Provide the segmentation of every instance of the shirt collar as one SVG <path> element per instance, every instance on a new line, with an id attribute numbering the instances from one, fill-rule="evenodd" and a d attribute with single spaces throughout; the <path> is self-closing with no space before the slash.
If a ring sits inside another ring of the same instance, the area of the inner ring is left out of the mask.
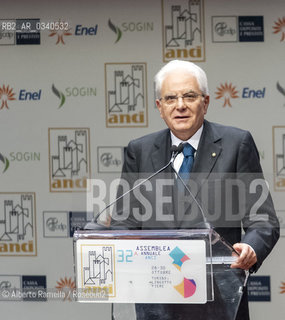
<path id="1" fill-rule="evenodd" d="M 183 143 L 187 142 L 193 146 L 197 151 L 199 143 L 203 129 L 204 125 L 202 125 L 196 132 L 195 134 L 186 141 L 184 141 L 176 137 L 171 130 L 171 135 L 172 145 L 174 145 L 178 146 L 181 142 Z"/>

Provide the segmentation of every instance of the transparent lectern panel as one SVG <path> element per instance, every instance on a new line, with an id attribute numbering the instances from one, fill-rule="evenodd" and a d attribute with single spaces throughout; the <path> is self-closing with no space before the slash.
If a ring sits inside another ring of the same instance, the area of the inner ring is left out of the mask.
<path id="1" fill-rule="evenodd" d="M 145 303 L 193 303 L 204 304 L 209 300 L 213 300 L 213 279 L 211 267 L 211 243 L 214 231 L 210 229 L 170 230 L 112 230 L 84 231 L 77 230 L 74 234 L 74 242 L 76 281 L 79 292 L 85 292 L 87 297 L 79 297 L 78 301 L 84 302 Z M 93 293 L 98 293 L 98 297 L 94 297 Z"/>
<path id="2" fill-rule="evenodd" d="M 236 254 L 231 245 L 220 236 L 211 226 L 226 228 L 238 227 L 241 217 L 237 217 L 224 225 L 223 215 L 218 212 L 223 209 L 219 201 L 213 206 L 208 195 L 215 191 L 215 199 L 223 201 L 225 186 L 218 188 L 221 180 L 219 176 L 212 176 L 209 183 L 204 183 L 208 178 L 203 173 L 191 174 L 191 179 L 186 183 L 169 167 L 156 174 L 128 173 L 123 175 L 118 188 L 114 195 L 115 200 L 103 210 L 95 215 L 94 221 L 85 226 L 85 230 L 74 232 L 75 264 L 78 290 L 85 292 L 103 292 L 104 298 L 100 294 L 98 297 L 77 299 L 82 302 L 113 302 L 113 319 L 118 320 L 125 319 L 125 313 L 129 315 L 128 319 L 146 320 L 155 318 L 183 320 L 185 316 L 195 315 L 195 319 L 223 319 L 227 320 L 235 318 L 247 279 L 247 272 L 230 268 L 231 263 L 236 259 Z M 207 223 L 213 212 L 219 218 L 213 223 Z"/>
<path id="3" fill-rule="evenodd" d="M 77 230 L 74 235 L 75 265 L 77 289 L 79 302 L 114 303 L 113 310 L 114 319 L 123 319 L 127 309 L 131 319 L 149 319 L 151 314 L 159 316 L 163 309 L 168 310 L 170 305 L 172 310 L 183 310 L 197 314 L 201 311 L 204 316 L 196 319 L 217 319 L 218 314 L 220 319 L 234 319 L 237 312 L 247 278 L 247 273 L 242 270 L 230 268 L 230 264 L 234 261 L 233 248 L 227 243 L 212 229 L 170 230 L 105 230 L 91 231 Z M 207 290 L 201 295 L 201 287 Z M 204 278 L 199 276 L 204 273 Z M 198 264 L 194 263 L 198 258 Z M 201 252 L 203 247 L 205 251 Z"/>

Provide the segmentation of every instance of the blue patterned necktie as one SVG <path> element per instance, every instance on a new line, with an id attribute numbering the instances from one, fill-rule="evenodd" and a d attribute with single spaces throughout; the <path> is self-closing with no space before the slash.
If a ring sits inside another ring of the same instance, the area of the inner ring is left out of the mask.
<path id="1" fill-rule="evenodd" d="M 183 151 L 184 159 L 180 168 L 179 173 L 179 174 L 184 181 L 188 181 L 190 177 L 190 173 L 194 162 L 194 154 L 196 150 L 188 143 L 187 142 L 184 146 Z"/>

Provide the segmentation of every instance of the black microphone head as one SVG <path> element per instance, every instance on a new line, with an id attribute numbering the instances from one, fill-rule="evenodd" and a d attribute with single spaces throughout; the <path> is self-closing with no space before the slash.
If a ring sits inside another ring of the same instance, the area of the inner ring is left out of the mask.
<path id="1" fill-rule="evenodd" d="M 181 142 L 178 146 L 177 149 L 177 153 L 183 152 L 182 151 L 184 147 L 184 143 Z"/>
<path id="2" fill-rule="evenodd" d="M 170 153 L 177 152 L 178 146 L 174 145 L 172 145 L 170 151 L 172 152 Z"/>
<path id="3" fill-rule="evenodd" d="M 170 150 L 172 154 L 173 153 L 176 153 L 177 156 L 181 151 L 182 153 L 183 147 L 184 149 L 184 144 L 182 143 L 181 142 L 178 146 L 174 145 L 172 145 Z"/>

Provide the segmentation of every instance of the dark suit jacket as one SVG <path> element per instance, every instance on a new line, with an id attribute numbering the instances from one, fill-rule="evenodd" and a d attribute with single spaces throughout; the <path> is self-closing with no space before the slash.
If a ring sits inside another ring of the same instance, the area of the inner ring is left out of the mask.
<path id="1" fill-rule="evenodd" d="M 254 268 L 256 272 L 279 238 L 279 224 L 269 192 L 263 200 L 264 185 L 256 187 L 252 182 L 255 178 L 263 180 L 262 171 L 259 160 L 259 155 L 251 134 L 247 131 L 235 128 L 212 123 L 205 120 L 202 134 L 196 154 L 193 167 L 191 172 L 192 190 L 193 195 L 203 208 L 203 213 L 212 226 L 226 239 L 232 244 L 241 241 L 250 245 L 256 252 L 258 261 Z M 122 176 L 131 184 L 137 179 L 155 172 L 167 164 L 171 156 L 171 140 L 169 128 L 140 138 L 130 142 L 126 150 Z M 173 219 L 166 219 L 158 222 L 155 215 L 141 224 L 131 213 L 127 220 L 120 222 L 127 227 L 144 228 L 193 228 L 193 221 L 189 219 Z M 143 305 L 141 312 L 148 312 L 140 319 L 152 319 L 151 314 L 160 308 L 164 309 L 158 311 L 169 315 L 172 311 L 173 316 L 165 319 L 180 319 L 184 318 L 189 309 L 189 315 L 193 314 L 191 305 L 183 306 L 179 305 L 147 306 Z M 246 296 L 242 301 L 238 318 L 244 320 L 248 318 L 248 309 Z M 164 207 L 166 214 L 172 215 L 174 210 L 171 205 Z M 260 219 L 260 214 L 266 214 L 266 219 Z M 246 232 L 242 238 L 241 225 Z M 206 319 L 201 312 L 200 313 L 201 319 Z M 233 181 L 238 181 L 239 189 Z M 203 310 L 203 306 L 198 306 L 198 310 Z M 217 199 L 221 199 L 220 203 L 216 203 Z M 250 216 L 254 213 L 253 220 Z M 138 306 L 137 311 L 142 307 Z"/>

